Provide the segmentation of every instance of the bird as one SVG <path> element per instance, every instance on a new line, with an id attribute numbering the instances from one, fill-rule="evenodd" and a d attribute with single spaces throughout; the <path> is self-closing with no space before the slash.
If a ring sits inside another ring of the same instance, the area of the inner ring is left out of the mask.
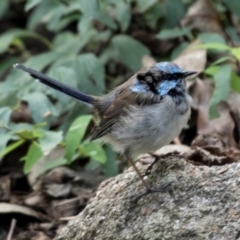
<path id="1" fill-rule="evenodd" d="M 191 103 L 192 99 L 188 92 L 186 84 L 186 78 L 191 75 L 198 73 L 194 71 L 185 71 L 175 63 L 171 62 L 160 62 L 148 68 L 142 69 L 137 72 L 125 82 L 108 93 L 102 96 L 93 96 L 79 91 L 68 86 L 33 69 L 27 67 L 21 64 L 14 64 L 15 68 L 26 72 L 39 82 L 48 86 L 92 107 L 95 115 L 98 120 L 92 131 L 90 140 L 101 138 L 103 142 L 111 145 L 115 151 L 130 162 L 146 189 L 146 194 L 162 191 L 164 187 L 152 188 L 149 183 L 141 174 L 134 161 L 139 155 L 147 153 L 153 154 L 155 151 L 168 144 L 177 136 L 178 136 L 189 120 L 191 112 Z"/>

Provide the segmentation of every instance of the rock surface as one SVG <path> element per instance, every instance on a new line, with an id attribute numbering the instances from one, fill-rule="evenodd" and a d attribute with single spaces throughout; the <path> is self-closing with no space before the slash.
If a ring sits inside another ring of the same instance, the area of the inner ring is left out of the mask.
<path id="1" fill-rule="evenodd" d="M 134 202 L 135 197 L 140 193 L 144 191 L 143 187 L 136 173 L 130 168 L 122 174 L 110 180 L 100 187 L 95 197 L 91 199 L 86 208 L 59 233 L 55 240 L 122 240 L 126 239 L 135 240 L 182 240 L 195 239 L 199 240 L 206 239 L 216 240 L 227 239 L 232 240 L 240 238 L 240 164 L 234 163 L 229 165 L 208 167 L 206 166 L 195 166 L 187 162 L 179 156 L 167 156 L 160 159 L 153 167 L 148 180 L 154 185 L 165 185 L 170 182 L 173 182 L 164 192 L 147 195 L 141 198 L 138 202 Z M 144 174 L 147 167 L 138 163 L 138 166 Z"/>

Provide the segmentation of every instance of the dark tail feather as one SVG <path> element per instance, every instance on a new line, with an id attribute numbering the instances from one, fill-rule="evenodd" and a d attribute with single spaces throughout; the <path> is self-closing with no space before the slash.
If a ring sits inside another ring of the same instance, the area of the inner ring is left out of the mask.
<path id="1" fill-rule="evenodd" d="M 34 78 L 38 79 L 41 83 L 46 85 L 67 95 L 72 97 L 73 98 L 89 104 L 94 104 L 95 100 L 94 98 L 86 94 L 80 92 L 64 84 L 37 71 L 30 68 L 25 67 L 24 65 L 18 64 L 14 64 L 14 68 L 16 68 L 24 71 L 28 73 Z"/>

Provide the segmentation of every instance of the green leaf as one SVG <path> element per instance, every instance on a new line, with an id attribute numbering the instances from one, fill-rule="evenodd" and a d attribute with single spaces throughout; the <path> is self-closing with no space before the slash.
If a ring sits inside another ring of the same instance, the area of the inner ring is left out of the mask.
<path id="1" fill-rule="evenodd" d="M 217 109 L 217 104 L 221 101 L 226 100 L 230 90 L 230 80 L 232 68 L 231 65 L 226 64 L 226 65 L 221 66 L 215 74 L 214 77 L 215 87 L 213 95 L 210 102 L 210 116 L 211 118 L 215 118 L 219 116 Z"/>
<path id="2" fill-rule="evenodd" d="M 67 158 L 69 164 L 71 162 L 76 150 L 80 144 L 86 132 L 87 128 L 89 124 L 92 119 L 92 116 L 90 115 L 82 115 L 73 122 L 68 131 L 66 135 L 66 153 L 65 157 Z"/>
<path id="3" fill-rule="evenodd" d="M 12 137 L 12 134 L 8 132 L 4 133 L 1 133 L 0 149 L 0 158 L 6 154 L 4 150 L 5 149 L 8 142 Z"/>
<path id="4" fill-rule="evenodd" d="M 78 31 L 81 35 L 84 35 L 88 33 L 88 31 L 93 29 L 93 23 L 92 19 L 88 16 L 84 14 L 79 20 L 78 23 L 77 27 Z"/>
<path id="5" fill-rule="evenodd" d="M 3 60 L 5 61 L 0 62 L 0 76 L 2 75 L 9 69 L 13 66 L 13 64 L 19 61 L 19 57 L 9 57 L 6 59 Z"/>
<path id="6" fill-rule="evenodd" d="M 9 123 L 10 117 L 12 110 L 11 111 L 10 107 L 4 107 L 0 108 L 0 126 L 3 125 L 7 125 Z"/>
<path id="7" fill-rule="evenodd" d="M 193 37 L 190 30 L 188 28 L 184 27 L 180 29 L 166 29 L 162 30 L 158 35 L 157 33 L 157 37 L 160 39 L 169 39 L 176 38 L 182 36 L 186 36 L 190 39 L 193 39 Z"/>
<path id="8" fill-rule="evenodd" d="M 24 96 L 22 99 L 27 102 L 33 118 L 35 123 L 39 123 L 45 121 L 49 121 L 49 117 L 52 115 L 55 115 L 54 108 L 52 104 L 49 100 L 43 93 L 39 92 L 35 92 Z"/>
<path id="9" fill-rule="evenodd" d="M 80 17 L 80 13 L 76 12 L 77 13 L 73 13 L 67 16 L 63 16 L 59 21 L 57 25 L 56 25 L 52 31 L 57 32 L 55 33 L 62 31 L 60 30 L 65 30 L 68 26 L 69 25 L 73 23 L 74 22 L 78 21 Z M 75 46 L 78 47 L 78 46 L 79 45 Z"/>
<path id="10" fill-rule="evenodd" d="M 61 5 L 60 1 L 49 1 L 43 0 L 45 1 L 41 1 L 39 5 L 32 11 L 29 18 L 28 17 L 27 28 L 30 29 L 34 29 L 37 25 L 48 22 L 54 13 L 54 11 L 58 6 L 60 3 Z"/>
<path id="11" fill-rule="evenodd" d="M 12 94 L 13 92 L 18 90 L 17 86 L 14 86 L 11 82 L 7 81 L 3 81 L 5 82 L 0 82 L 0 106 L 6 105 L 6 104 L 10 106 L 16 103 L 16 96 L 13 96 Z"/>
<path id="12" fill-rule="evenodd" d="M 148 10 L 148 11 L 144 13 L 144 16 L 148 25 L 154 29 L 158 27 L 158 23 L 160 18 L 165 18 L 166 12 L 166 6 L 165 2 L 161 2 L 159 0 L 154 6 L 149 9 Z"/>
<path id="13" fill-rule="evenodd" d="M 25 140 L 21 140 L 23 139 L 19 140 L 18 141 L 8 145 L 7 147 L 0 152 L 0 157 L 2 157 L 6 155 L 11 152 L 17 148 L 25 142 Z M 6 138 L 7 138 L 6 136 L 5 140 L 6 142 Z"/>
<path id="14" fill-rule="evenodd" d="M 17 38 L 33 38 L 41 41 L 45 44 L 46 44 L 50 49 L 52 45 L 51 44 L 47 39 L 36 33 L 28 30 L 16 29 L 10 29 L 2 34 L 1 36 L 0 34 L 0 43 L 1 41 L 0 49 L 0 53 L 2 53 L 7 50 L 10 44 Z"/>
<path id="15" fill-rule="evenodd" d="M 95 16 L 95 19 L 98 20 L 104 24 L 108 27 L 112 29 L 112 30 L 116 30 L 117 29 L 117 25 L 116 24 L 113 20 L 108 14 L 106 11 L 101 10 L 97 12 Z"/>
<path id="16" fill-rule="evenodd" d="M 33 131 L 34 126 L 30 124 L 26 123 L 22 123 L 14 124 L 16 123 L 11 123 L 10 122 L 9 127 L 13 132 L 20 132 L 25 130 L 32 131 Z"/>
<path id="17" fill-rule="evenodd" d="M 42 151 L 45 155 L 47 154 L 61 142 L 63 138 L 62 134 L 64 134 L 60 131 L 58 132 L 50 131 L 45 131 L 44 134 L 44 136 L 39 139 L 39 143 Z"/>
<path id="18" fill-rule="evenodd" d="M 105 72 L 103 64 L 100 61 L 97 57 L 90 53 L 86 53 L 88 54 L 83 54 L 78 56 L 73 63 L 73 69 L 77 75 L 78 77 L 78 85 L 80 90 L 86 93 L 91 94 L 96 94 L 103 93 L 105 90 Z"/>
<path id="19" fill-rule="evenodd" d="M 89 108 L 85 105 L 76 103 L 72 108 L 70 113 L 68 117 L 60 127 L 61 130 L 65 133 L 67 132 L 71 125 L 74 120 L 75 122 L 75 119 L 82 115 L 89 113 Z"/>
<path id="20" fill-rule="evenodd" d="M 240 6 L 240 2 L 237 0 L 223 0 L 223 2 L 229 9 L 229 10 L 239 16 L 237 17 L 240 18 L 240 10 L 239 12 Z"/>
<path id="21" fill-rule="evenodd" d="M 219 69 L 221 67 L 218 66 L 212 65 L 208 67 L 205 71 L 206 74 L 212 76 L 214 76 Z"/>
<path id="22" fill-rule="evenodd" d="M 79 0 L 80 10 L 81 8 L 82 13 L 88 16 L 90 17 L 88 18 L 93 18 L 97 12 L 98 12 L 99 8 L 97 1 L 98 0 L 90 0 L 92 1 L 86 0 Z"/>
<path id="23" fill-rule="evenodd" d="M 9 0 L 1 0 L 0 16 L 0 20 L 4 15 L 5 14 L 7 14 L 10 3 Z"/>
<path id="24" fill-rule="evenodd" d="M 239 93 L 240 93 L 240 78 L 233 70 L 231 73 L 231 88 L 235 91 Z"/>
<path id="25" fill-rule="evenodd" d="M 217 60 L 211 64 L 213 65 L 217 65 L 223 63 L 227 61 L 232 61 L 233 59 L 233 57 L 231 56 L 225 56 L 227 57 L 222 57 Z"/>
<path id="26" fill-rule="evenodd" d="M 19 31 L 20 30 L 12 29 L 10 30 L 9 30 L 0 35 L 0 43 L 1 41 L 0 49 L 0 53 L 2 53 L 6 51 L 11 43 L 12 43 L 13 39 L 16 37 Z"/>
<path id="27" fill-rule="evenodd" d="M 96 161 L 91 158 L 90 158 L 86 165 L 84 165 L 84 170 L 87 171 L 92 171 L 96 170 L 96 169 L 101 167 L 101 164 L 100 163 Z"/>
<path id="28" fill-rule="evenodd" d="M 42 137 L 43 135 L 44 134 L 40 131 L 33 129 L 29 130 L 24 130 L 16 131 L 15 133 L 22 138 L 30 140 L 34 140 L 36 138 Z"/>
<path id="29" fill-rule="evenodd" d="M 166 24 L 167 28 L 171 28 L 176 26 L 178 23 L 183 17 L 185 13 L 184 5 L 182 1 L 176 0 L 166 0 L 166 13 L 167 11 L 166 18 Z"/>
<path id="30" fill-rule="evenodd" d="M 105 163 L 107 159 L 106 156 L 105 152 L 100 143 L 96 142 L 92 142 L 86 141 L 80 146 L 81 151 L 85 156 L 89 156 L 90 157 L 94 160 L 100 163 Z"/>
<path id="31" fill-rule="evenodd" d="M 207 43 L 203 44 L 199 44 L 197 47 L 198 48 L 210 49 L 217 50 L 225 51 L 227 50 L 231 50 L 231 48 L 225 44 L 219 43 Z"/>
<path id="32" fill-rule="evenodd" d="M 115 12 L 116 10 L 116 18 L 118 21 L 120 25 L 121 29 L 121 31 L 125 32 L 127 29 L 130 23 L 131 17 L 131 10 L 130 5 L 123 0 L 120 0 L 116 1 Z"/>
<path id="33" fill-rule="evenodd" d="M 34 129 L 36 129 L 41 128 L 46 126 L 48 124 L 46 122 L 42 122 L 34 125 Z"/>
<path id="34" fill-rule="evenodd" d="M 40 168 L 37 173 L 37 176 L 41 175 L 46 172 L 57 167 L 62 166 L 67 164 L 67 160 L 64 157 L 60 157 L 60 158 L 52 160 L 49 160 L 43 164 Z"/>
<path id="35" fill-rule="evenodd" d="M 207 43 L 220 43 L 226 45 L 226 41 L 225 40 L 221 35 L 214 33 L 202 33 L 198 35 L 198 38 L 202 41 L 200 42 Z"/>
<path id="36" fill-rule="evenodd" d="M 236 57 L 238 60 L 239 62 L 240 60 L 240 47 L 236 48 L 232 48 L 231 51 L 232 55 Z"/>
<path id="37" fill-rule="evenodd" d="M 189 43 L 185 42 L 183 42 L 181 43 L 172 50 L 171 55 L 171 60 L 173 60 L 177 58 L 184 50 L 185 49 L 189 46 Z"/>
<path id="38" fill-rule="evenodd" d="M 91 39 L 96 33 L 94 30 L 89 30 L 88 28 L 88 31 L 84 34 L 80 36 L 71 32 L 67 32 L 67 31 L 57 34 L 53 41 L 54 46 L 54 50 L 63 54 L 68 55 L 77 55 L 77 54 Z"/>
<path id="39" fill-rule="evenodd" d="M 224 30 L 229 36 L 231 40 L 231 41 L 236 42 L 240 42 L 240 35 L 239 37 L 237 28 L 234 28 L 236 27 L 229 25 L 231 26 L 226 26 Z"/>
<path id="40" fill-rule="evenodd" d="M 107 158 L 106 162 L 101 165 L 104 173 L 106 177 L 112 177 L 117 175 L 119 171 L 118 170 L 117 160 L 117 156 L 116 152 L 111 149 L 111 147 L 107 146 L 105 148 L 106 160 Z"/>
<path id="41" fill-rule="evenodd" d="M 47 29 L 54 32 L 58 30 L 58 26 L 61 20 L 61 19 L 65 12 L 65 8 L 62 4 L 58 4 L 55 8 L 53 12 L 52 10 L 47 16 L 47 20 L 48 19 L 46 22 L 47 26 Z"/>
<path id="42" fill-rule="evenodd" d="M 25 6 L 25 11 L 28 11 L 40 3 L 41 3 L 42 0 L 28 0 Z"/>
<path id="43" fill-rule="evenodd" d="M 39 138 L 43 137 L 44 133 L 45 132 L 41 129 L 37 128 L 36 127 L 34 124 L 33 135 L 36 137 L 34 138 Z"/>
<path id="44" fill-rule="evenodd" d="M 154 5 L 157 1 L 158 0 L 146 0 L 148 1 L 144 0 L 137 0 L 136 2 L 137 8 L 140 13 L 142 13 L 146 11 Z"/>
<path id="45" fill-rule="evenodd" d="M 23 64 L 26 65 L 28 67 L 36 69 L 39 71 L 40 71 L 53 62 L 59 59 L 62 55 L 61 53 L 57 52 L 45 52 L 32 57 L 27 61 Z"/>
<path id="46" fill-rule="evenodd" d="M 145 55 L 149 55 L 150 51 L 142 44 L 129 36 L 122 34 L 113 37 L 111 43 L 102 55 L 101 60 L 106 63 L 107 62 L 111 59 L 115 59 L 118 60 L 123 63 L 133 71 L 136 71 L 140 69 L 142 64 L 142 57 Z"/>
<path id="47" fill-rule="evenodd" d="M 25 161 L 24 166 L 24 172 L 25 174 L 29 173 L 29 172 L 32 168 L 43 155 L 43 154 L 39 145 L 35 142 L 33 142 L 30 146 L 29 148 L 26 156 L 22 158 Z"/>
<path id="48" fill-rule="evenodd" d="M 79 0 L 80 8 L 82 12 L 83 16 L 83 17 L 81 20 L 80 24 L 81 26 L 79 27 L 81 32 L 82 33 L 83 33 L 87 32 L 87 28 L 83 25 L 90 27 L 89 26 L 93 19 L 99 20 L 101 22 L 114 30 L 118 27 L 108 14 L 108 12 L 103 9 L 100 9 L 98 2 L 95 0 L 90 1 L 88 0 Z"/>
<path id="49" fill-rule="evenodd" d="M 17 90 L 21 88 L 26 91 L 19 91 L 18 94 L 20 95 L 24 95 L 29 91 L 29 87 L 33 82 L 34 88 L 35 90 L 38 85 L 35 84 L 35 82 L 31 81 L 33 78 L 24 72 L 18 70 L 14 68 L 12 68 L 12 69 L 5 81 L 6 82 L 0 83 L 0 94 L 1 92 L 0 98 L 7 90 L 7 96 L 9 96 L 9 92 L 12 91 L 12 92 Z M 51 63 L 59 58 L 62 54 L 58 52 L 49 52 L 40 54 L 37 55 L 32 57 L 27 61 L 23 64 L 30 68 L 36 69 L 36 70 L 40 71 L 46 67 Z M 6 87 L 3 90 L 2 87 Z"/>
<path id="50" fill-rule="evenodd" d="M 99 32 L 96 31 L 94 35 L 94 42 L 98 42 L 98 41 L 100 42 L 107 43 L 111 37 L 112 33 L 111 30 L 107 29 L 107 30 Z"/>
<path id="51" fill-rule="evenodd" d="M 75 89 L 77 89 L 78 88 L 77 83 L 78 78 L 76 73 L 73 69 L 65 67 L 56 67 L 51 70 L 48 75 L 53 78 Z M 66 105 L 73 99 L 66 95 L 65 95 L 62 93 L 53 89 L 48 89 L 48 93 L 49 93 L 60 102 L 63 104 L 65 109 L 66 109 Z"/>

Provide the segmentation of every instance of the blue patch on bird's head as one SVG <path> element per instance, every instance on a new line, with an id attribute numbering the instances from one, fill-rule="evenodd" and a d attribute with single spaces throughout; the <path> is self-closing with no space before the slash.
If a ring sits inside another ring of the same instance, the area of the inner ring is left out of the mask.
<path id="1" fill-rule="evenodd" d="M 165 80 L 161 82 L 157 90 L 157 93 L 162 96 L 167 95 L 169 91 L 173 89 L 177 86 L 178 82 L 173 80 L 171 81 L 169 80 Z M 136 79 L 133 86 L 130 87 L 130 88 L 132 92 L 141 93 L 145 93 L 149 91 L 149 87 L 147 85 L 141 84 Z"/>
<path id="2" fill-rule="evenodd" d="M 130 88 L 132 92 L 141 93 L 147 92 L 149 88 L 148 87 L 147 85 L 141 84 L 139 83 L 137 79 L 136 79 L 133 86 L 130 87 Z"/>
<path id="3" fill-rule="evenodd" d="M 164 80 L 166 81 L 161 82 L 158 89 L 158 93 L 162 96 L 167 95 L 169 91 L 173 89 L 177 86 L 178 82 L 174 81 L 170 81 Z"/>
<path id="4" fill-rule="evenodd" d="M 179 73 L 183 72 L 183 69 L 178 66 L 177 64 L 169 62 L 159 62 L 161 63 L 157 63 L 155 66 L 159 71 L 164 72 L 167 74 L 172 74 Z"/>
<path id="5" fill-rule="evenodd" d="M 137 75 L 135 80 L 133 84 L 130 88 L 131 91 L 137 93 L 144 93 L 148 92 L 163 96 L 168 94 L 171 90 L 177 87 L 177 85 L 184 85 L 185 83 L 184 81 L 185 75 L 189 73 L 192 74 L 192 72 L 184 72 L 182 68 L 180 68 L 177 64 L 169 62 L 160 62 L 149 68 L 145 71 L 139 72 Z"/>

